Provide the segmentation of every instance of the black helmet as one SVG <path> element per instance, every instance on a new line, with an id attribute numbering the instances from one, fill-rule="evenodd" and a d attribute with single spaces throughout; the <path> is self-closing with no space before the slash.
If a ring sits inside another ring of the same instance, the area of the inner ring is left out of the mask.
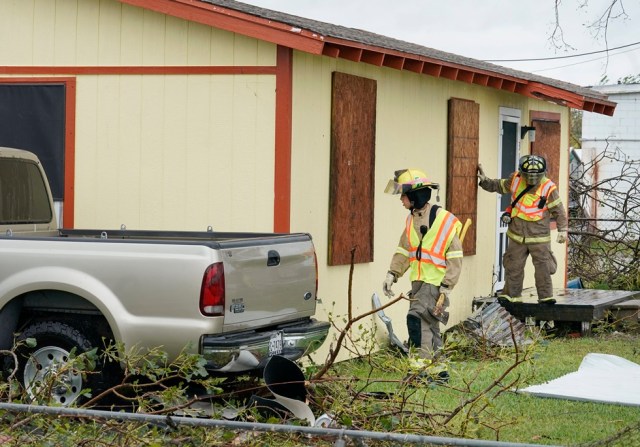
<path id="1" fill-rule="evenodd" d="M 546 172 L 546 162 L 543 157 L 536 155 L 525 155 L 520 158 L 519 163 L 519 170 L 528 185 L 536 185 L 542 178 Z"/>

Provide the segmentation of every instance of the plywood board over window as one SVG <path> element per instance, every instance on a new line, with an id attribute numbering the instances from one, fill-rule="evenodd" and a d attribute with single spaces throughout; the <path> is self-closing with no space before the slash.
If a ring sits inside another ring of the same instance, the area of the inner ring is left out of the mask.
<path id="1" fill-rule="evenodd" d="M 544 157 L 547 163 L 547 176 L 558 185 L 559 179 L 560 151 L 561 125 L 560 124 L 560 114 L 547 112 L 541 112 L 531 111 L 532 124 L 536 130 L 536 135 L 535 140 L 531 145 L 531 153 Z M 552 221 L 550 229 L 555 229 L 556 223 Z"/>
<path id="2" fill-rule="evenodd" d="M 464 225 L 467 219 L 471 219 L 471 224 L 466 234 L 463 244 L 464 255 L 474 255 L 476 251 L 477 192 L 477 168 L 479 156 L 479 104 L 469 100 L 451 98 L 449 102 L 448 131 L 448 148 L 447 191 L 446 208 L 457 216 Z"/>
<path id="3" fill-rule="evenodd" d="M 376 80 L 335 72 L 332 79 L 331 140 L 330 191 L 329 210 L 329 242 L 328 265 L 341 265 L 350 264 L 353 255 L 354 263 L 373 262 L 374 212 L 374 191 L 376 96 L 377 89 Z"/>
<path id="4" fill-rule="evenodd" d="M 546 159 L 547 165 L 547 176 L 558 184 L 559 178 L 560 150 L 561 126 L 559 120 L 560 114 L 544 113 L 545 114 L 531 112 L 533 125 L 536 130 L 535 142 L 532 143 L 531 153 L 542 156 Z"/>

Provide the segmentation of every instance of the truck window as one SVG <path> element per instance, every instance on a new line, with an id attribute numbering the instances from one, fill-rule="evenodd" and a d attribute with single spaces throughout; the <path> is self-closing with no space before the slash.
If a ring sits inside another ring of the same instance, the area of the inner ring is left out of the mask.
<path id="1" fill-rule="evenodd" d="M 52 217 L 48 193 L 40 170 L 36 164 L 30 161 L 6 158 L 0 160 L 0 224 L 46 223 L 51 221 Z"/>

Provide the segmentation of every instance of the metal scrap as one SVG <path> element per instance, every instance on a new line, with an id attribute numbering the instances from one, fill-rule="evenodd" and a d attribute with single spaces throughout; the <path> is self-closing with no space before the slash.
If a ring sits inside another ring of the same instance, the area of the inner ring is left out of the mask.
<path id="1" fill-rule="evenodd" d="M 472 315 L 462 322 L 462 326 L 465 331 L 482 342 L 497 346 L 513 346 L 514 342 L 519 345 L 530 342 L 525 335 L 526 328 L 524 324 L 512 315 L 496 301 L 475 311 Z"/>
<path id="2" fill-rule="evenodd" d="M 402 354 L 407 355 L 409 351 L 408 347 L 397 337 L 393 330 L 391 319 L 383 312 L 385 311 L 381 309 L 382 305 L 378 296 L 375 291 L 372 296 L 372 303 L 374 309 L 380 309 L 376 313 L 383 322 L 387 328 L 389 336 L 390 345 L 395 348 L 399 350 Z"/>

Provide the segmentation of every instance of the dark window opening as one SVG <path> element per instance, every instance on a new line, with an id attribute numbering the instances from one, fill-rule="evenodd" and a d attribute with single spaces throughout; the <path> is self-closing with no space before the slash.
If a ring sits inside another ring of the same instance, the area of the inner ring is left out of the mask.
<path id="1" fill-rule="evenodd" d="M 60 201 L 64 200 L 65 110 L 65 84 L 27 83 L 0 83 L 0 146 L 29 150 L 38 156 L 47 175 L 54 200 Z"/>

